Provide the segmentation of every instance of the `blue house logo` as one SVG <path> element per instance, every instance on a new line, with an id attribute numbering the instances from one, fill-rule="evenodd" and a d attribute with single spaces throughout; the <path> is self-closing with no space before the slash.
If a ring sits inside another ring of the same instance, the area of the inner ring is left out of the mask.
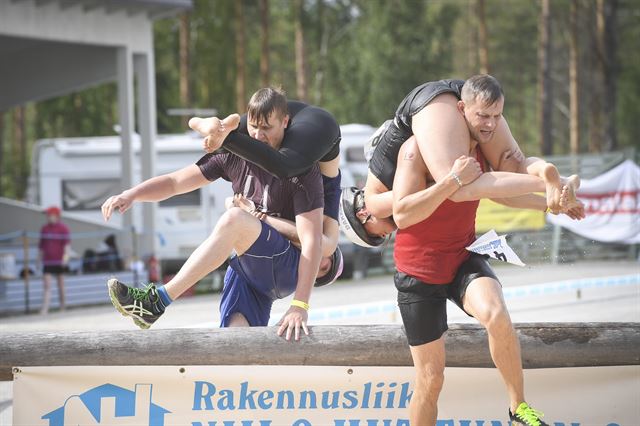
<path id="1" fill-rule="evenodd" d="M 107 383 L 89 390 L 79 395 L 69 396 L 63 406 L 40 417 L 49 422 L 47 426 L 79 425 L 104 425 L 115 426 L 121 424 L 130 424 L 156 426 L 164 426 L 164 417 L 169 411 L 151 402 L 152 384 L 136 384 L 133 391 Z"/>

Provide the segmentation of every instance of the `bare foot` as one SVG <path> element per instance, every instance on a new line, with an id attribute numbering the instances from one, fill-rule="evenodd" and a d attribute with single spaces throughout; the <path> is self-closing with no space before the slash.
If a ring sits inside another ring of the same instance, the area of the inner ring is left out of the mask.
<path id="1" fill-rule="evenodd" d="M 189 120 L 188 124 L 190 128 L 197 132 L 202 136 L 206 136 L 213 133 L 218 132 L 222 126 L 222 123 L 220 119 L 216 117 L 201 118 L 199 117 L 193 117 Z"/>
<path id="2" fill-rule="evenodd" d="M 560 204 L 563 212 L 565 212 L 574 209 L 582 209 L 584 212 L 584 205 L 576 198 L 576 193 L 580 185 L 580 179 L 578 175 L 570 175 L 565 181 L 563 186 L 561 199 Z"/>
<path id="3" fill-rule="evenodd" d="M 584 204 L 576 198 L 576 192 L 580 185 L 580 179 L 577 175 L 573 175 L 563 181 L 564 182 L 561 199 L 562 212 L 574 220 L 580 220 L 586 217 Z"/>
<path id="4" fill-rule="evenodd" d="M 238 128 L 240 117 L 238 114 L 232 114 L 222 120 L 216 117 L 212 117 L 204 118 L 194 117 L 189 120 L 189 127 L 205 137 L 203 144 L 204 150 L 209 153 L 219 149 L 230 132 Z"/>
<path id="5" fill-rule="evenodd" d="M 223 130 L 226 128 L 236 129 L 239 124 L 240 118 L 239 114 L 232 114 L 221 120 L 217 117 L 199 118 L 201 117 L 192 117 L 189 121 L 189 127 L 197 132 L 202 136 L 206 136 L 214 134 Z"/>
<path id="6" fill-rule="evenodd" d="M 559 173 L 556 167 L 552 164 L 548 164 L 544 166 L 543 177 L 546 187 L 546 195 L 547 205 L 553 214 L 559 214 L 562 210 L 561 202 L 563 194 L 563 187 Z"/>

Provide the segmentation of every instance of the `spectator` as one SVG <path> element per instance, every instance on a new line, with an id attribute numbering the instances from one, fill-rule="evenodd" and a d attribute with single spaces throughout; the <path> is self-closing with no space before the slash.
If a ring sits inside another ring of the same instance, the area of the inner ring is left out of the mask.
<path id="1" fill-rule="evenodd" d="M 109 234 L 101 244 L 99 250 L 97 250 L 97 255 L 99 260 L 98 265 L 98 271 L 105 271 L 110 272 L 121 271 L 123 268 L 122 260 L 120 257 L 114 234 Z"/>
<path id="2" fill-rule="evenodd" d="M 83 255 L 83 271 L 86 273 L 111 272 L 121 271 L 124 268 L 122 259 L 120 256 L 116 242 L 116 238 L 114 234 L 110 234 L 102 241 L 101 241 L 95 249 L 86 249 Z"/>
<path id="3" fill-rule="evenodd" d="M 45 210 L 47 217 L 47 223 L 41 229 L 39 247 L 39 259 L 43 267 L 43 301 L 40 314 L 47 314 L 49 309 L 50 299 L 50 291 L 52 275 L 56 276 L 59 294 L 60 310 L 65 310 L 64 274 L 68 258 L 68 251 L 70 248 L 70 235 L 68 227 L 60 221 L 60 208 L 52 206 Z"/>

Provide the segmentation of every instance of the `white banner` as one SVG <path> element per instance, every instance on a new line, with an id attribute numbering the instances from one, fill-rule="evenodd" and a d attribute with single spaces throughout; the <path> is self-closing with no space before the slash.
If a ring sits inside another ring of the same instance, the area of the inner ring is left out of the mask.
<path id="1" fill-rule="evenodd" d="M 626 160 L 618 166 L 603 174 L 592 179 L 582 179 L 580 188 L 577 194 L 578 198 L 585 204 L 586 218 L 580 221 L 573 221 L 565 215 L 556 215 L 547 214 L 547 218 L 550 223 L 564 227 L 575 233 L 584 237 L 603 242 L 640 243 L 640 167 L 630 160 Z"/>
<path id="2" fill-rule="evenodd" d="M 115 426 L 409 426 L 408 409 L 414 372 L 412 367 L 224 366 L 168 366 L 84 367 L 20 367 L 14 378 L 14 426 L 110 425 Z M 545 421 L 556 426 L 635 426 L 640 415 L 640 367 L 622 367 L 525 370 L 526 394 L 531 404 L 545 413 Z M 438 426 L 508 426 L 508 401 L 503 384 L 496 369 L 447 368 L 445 385 L 440 398 Z"/>

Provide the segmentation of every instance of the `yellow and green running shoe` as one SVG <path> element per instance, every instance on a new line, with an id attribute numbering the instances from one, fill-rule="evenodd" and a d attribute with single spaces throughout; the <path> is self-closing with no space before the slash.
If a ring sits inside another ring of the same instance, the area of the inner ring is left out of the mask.
<path id="1" fill-rule="evenodd" d="M 513 414 L 509 408 L 509 412 L 510 420 L 515 424 L 519 424 L 525 426 L 550 426 L 541 420 L 544 415 L 543 413 L 530 407 L 526 402 L 522 402 Z"/>
<path id="2" fill-rule="evenodd" d="M 156 288 L 154 284 L 150 284 L 143 289 L 130 287 L 120 282 L 117 279 L 113 278 L 108 281 L 108 286 L 110 298 L 114 306 L 122 315 L 132 317 L 135 324 L 143 329 L 147 329 L 165 312 L 165 307 L 161 300 Z"/>

